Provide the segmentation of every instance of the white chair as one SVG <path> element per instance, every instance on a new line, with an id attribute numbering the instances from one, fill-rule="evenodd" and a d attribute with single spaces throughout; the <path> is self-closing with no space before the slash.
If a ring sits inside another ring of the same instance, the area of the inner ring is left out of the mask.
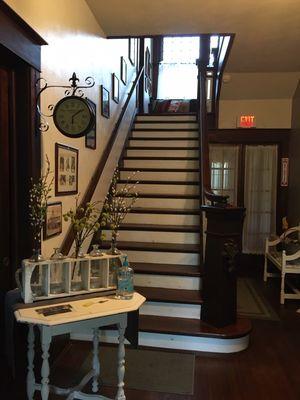
<path id="1" fill-rule="evenodd" d="M 298 232 L 298 237 L 300 232 L 300 225 L 289 229 L 283 234 L 279 237 L 272 240 L 266 239 L 265 251 L 264 272 L 264 281 L 267 282 L 268 277 L 278 276 L 280 274 L 268 272 L 268 260 L 280 271 L 281 280 L 280 303 L 284 305 L 285 299 L 300 299 L 300 291 L 293 285 L 289 282 L 286 282 L 286 274 L 300 274 L 300 249 L 293 254 L 287 255 L 285 250 L 279 251 L 275 248 L 278 244 L 283 242 L 287 237 L 293 233 Z M 285 293 L 285 284 L 287 283 L 294 293 Z"/>

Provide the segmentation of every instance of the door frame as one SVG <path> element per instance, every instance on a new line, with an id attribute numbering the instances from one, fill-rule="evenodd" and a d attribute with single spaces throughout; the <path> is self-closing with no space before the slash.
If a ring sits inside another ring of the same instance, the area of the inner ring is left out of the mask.
<path id="1" fill-rule="evenodd" d="M 244 199 L 243 189 L 244 185 L 245 155 L 245 145 L 272 145 L 278 145 L 277 181 L 276 215 L 276 232 L 279 236 L 282 232 L 282 218 L 287 216 L 288 206 L 288 187 L 282 187 L 280 183 L 281 177 L 281 159 L 289 156 L 289 141 L 291 129 L 255 129 L 218 129 L 209 131 L 209 144 L 222 144 L 239 145 L 239 151 L 238 189 L 238 205 L 243 207 Z"/>
<path id="2" fill-rule="evenodd" d="M 10 168 L 14 180 L 11 201 L 12 212 L 10 217 L 12 228 L 11 240 L 10 287 L 14 285 L 13 278 L 15 269 L 19 266 L 22 259 L 29 256 L 33 247 L 33 235 L 30 227 L 28 206 L 30 182 L 31 177 L 35 179 L 40 176 L 41 160 L 41 144 L 38 119 L 36 97 L 37 92 L 36 81 L 39 76 L 41 65 L 41 46 L 47 44 L 31 27 L 6 4 L 2 1 L 0 5 L 0 44 L 2 53 L 1 64 L 10 68 L 12 78 L 10 82 L 10 124 L 9 128 L 11 137 L 10 150 L 11 157 Z"/>

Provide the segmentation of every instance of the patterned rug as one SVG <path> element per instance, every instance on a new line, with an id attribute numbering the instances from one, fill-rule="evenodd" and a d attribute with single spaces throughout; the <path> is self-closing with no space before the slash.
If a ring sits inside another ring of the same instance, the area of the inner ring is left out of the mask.
<path id="1" fill-rule="evenodd" d="M 179 99 L 175 100 L 154 100 L 153 103 L 153 112 L 156 113 L 173 113 L 171 114 L 178 113 L 184 113 L 195 112 L 196 110 L 196 104 L 195 100 L 184 100 Z"/>
<path id="2" fill-rule="evenodd" d="M 273 309 L 262 293 L 255 280 L 248 278 L 238 278 L 237 287 L 237 310 L 239 315 L 247 317 L 251 319 L 260 319 L 278 321 L 279 317 Z"/>
<path id="3" fill-rule="evenodd" d="M 194 354 L 138 349 L 126 348 L 126 373 L 125 388 L 169 393 L 187 395 L 192 395 L 194 390 L 194 378 L 195 358 Z M 99 349 L 99 358 L 101 361 L 101 378 L 104 385 L 112 386 L 116 386 L 117 382 L 116 370 L 117 354 L 117 347 L 104 346 Z M 80 374 L 87 373 L 90 369 L 92 362 L 92 353 L 90 353 L 85 360 L 80 370 Z M 166 396 L 170 399 L 173 397 Z"/>

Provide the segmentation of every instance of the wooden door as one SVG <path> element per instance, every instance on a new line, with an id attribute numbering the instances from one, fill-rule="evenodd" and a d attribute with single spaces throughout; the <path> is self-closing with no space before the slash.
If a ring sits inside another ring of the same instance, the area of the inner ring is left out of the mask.
<path id="1" fill-rule="evenodd" d="M 11 202 L 11 196 L 10 189 L 11 185 L 10 150 L 10 131 L 11 127 L 10 114 L 11 109 L 10 104 L 11 97 L 9 92 L 11 85 L 11 72 L 7 68 L 0 67 L 0 144 L 1 142 L 0 151 L 0 224 L 1 228 L 0 253 L 0 291 L 4 292 L 10 288 L 12 279 L 10 271 L 11 247 L 11 227 L 10 218 L 11 212 L 10 208 Z"/>

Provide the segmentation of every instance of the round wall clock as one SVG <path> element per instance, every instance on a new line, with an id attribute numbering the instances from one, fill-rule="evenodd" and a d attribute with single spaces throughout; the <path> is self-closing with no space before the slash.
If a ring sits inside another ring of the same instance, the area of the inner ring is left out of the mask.
<path id="1" fill-rule="evenodd" d="M 55 125 L 60 132 L 64 135 L 68 137 L 77 138 L 81 137 L 85 135 L 91 130 L 95 123 L 95 112 L 88 99 L 86 99 L 76 96 L 67 96 L 59 101 L 56 105 L 53 111 L 53 118 Z"/>

